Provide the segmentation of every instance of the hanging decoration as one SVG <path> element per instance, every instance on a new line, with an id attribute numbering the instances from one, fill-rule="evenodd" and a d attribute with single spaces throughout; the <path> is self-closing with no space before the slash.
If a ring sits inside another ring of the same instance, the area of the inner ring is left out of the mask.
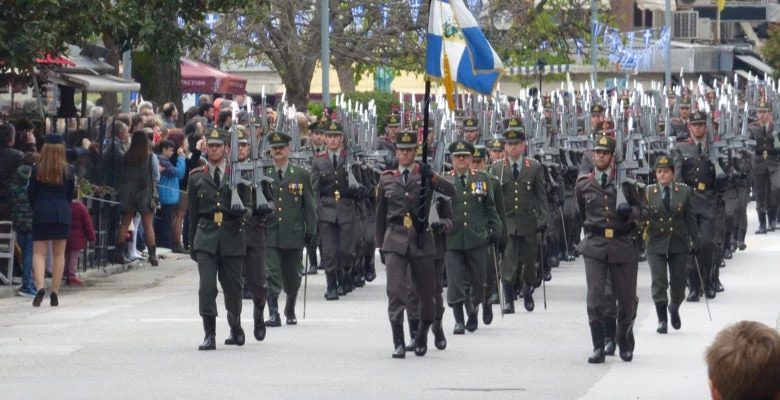
<path id="1" fill-rule="evenodd" d="M 416 27 L 419 15 L 421 0 L 409 0 L 409 4 L 413 25 Z"/>
<path id="2" fill-rule="evenodd" d="M 354 28 L 356 33 L 358 33 L 362 27 L 363 23 L 363 17 L 366 6 L 360 5 L 352 8 L 353 22 Z"/>
<path id="3" fill-rule="evenodd" d="M 665 52 L 669 45 L 671 38 L 670 32 L 664 26 L 659 29 L 655 28 L 623 33 L 596 20 L 592 25 L 592 35 L 601 36 L 603 40 L 599 47 L 606 52 L 608 60 L 622 69 L 646 69 L 650 67 L 655 53 L 660 52 Z M 581 58 L 583 39 L 574 39 L 578 59 Z M 633 45 L 637 34 L 641 35 L 644 47 L 636 50 Z M 658 34 L 657 39 L 653 42 L 656 30 Z"/>

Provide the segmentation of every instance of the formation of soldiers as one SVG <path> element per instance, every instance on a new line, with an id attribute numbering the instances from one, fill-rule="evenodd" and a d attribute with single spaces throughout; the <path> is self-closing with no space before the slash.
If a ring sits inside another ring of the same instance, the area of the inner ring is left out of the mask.
<path id="1" fill-rule="evenodd" d="M 747 206 L 752 193 L 757 202 L 760 235 L 776 229 L 780 204 L 780 138 L 775 127 L 780 121 L 776 83 L 754 79 L 739 88 L 728 84 L 706 86 L 700 79 L 698 84 L 605 91 L 585 88 L 556 91 L 545 97 L 460 97 L 461 110 L 449 110 L 440 96 L 426 111 L 420 103 L 378 120 L 374 106 L 343 103 L 309 126 L 308 143 L 302 143 L 298 123 L 282 105 L 274 130 L 262 122 L 257 130 L 238 126 L 208 134 L 208 164 L 190 177 L 191 242 L 201 277 L 200 308 L 206 334 L 202 349 L 215 349 L 216 276 L 223 287 L 231 332 L 225 345 L 245 343 L 240 321 L 242 285 L 250 290 L 254 306 L 254 336 L 261 341 L 267 326 L 281 326 L 278 298 L 282 290 L 287 294 L 284 312 L 288 326 L 296 324 L 296 300 L 303 278 L 324 268 L 327 300 L 336 300 L 376 278 L 375 249 L 386 267 L 388 304 L 394 358 L 426 354 L 429 333 L 433 333 L 435 346 L 442 351 L 447 345 L 443 324 L 446 303 L 452 310 L 454 335 L 478 330 L 480 309 L 485 326 L 493 322 L 493 305 L 499 305 L 501 314 L 512 314 L 520 298 L 527 313 L 535 310 L 534 296 L 540 288 L 546 305 L 545 287 L 558 263 L 584 256 L 587 294 L 587 311 L 594 351 L 587 361 L 598 364 L 617 351 L 624 361 L 632 361 L 634 345 L 633 326 L 639 299 L 636 292 L 638 263 L 647 259 L 651 271 L 653 300 L 658 316 L 658 334 L 681 328 L 679 309 L 683 302 L 709 301 L 725 290 L 718 272 L 737 249 L 746 250 Z M 249 147 L 236 156 L 226 147 Z M 264 320 L 264 305 L 268 304 L 269 318 Z"/>

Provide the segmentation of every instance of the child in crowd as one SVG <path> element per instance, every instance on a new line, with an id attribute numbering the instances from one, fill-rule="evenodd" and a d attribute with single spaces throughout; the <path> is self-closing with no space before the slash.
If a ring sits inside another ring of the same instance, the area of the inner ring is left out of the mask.
<path id="1" fill-rule="evenodd" d="M 179 148 L 179 154 L 174 154 L 175 146 L 174 142 L 167 140 L 162 140 L 157 148 L 159 152 L 157 155 L 161 177 L 158 189 L 160 199 L 161 207 L 157 212 L 157 217 L 154 221 L 155 236 L 157 240 L 157 246 L 165 248 L 173 248 L 174 241 L 179 243 L 179 238 L 172 238 L 172 226 L 173 216 L 175 208 L 179 202 L 180 195 L 179 190 L 180 186 L 179 181 L 184 178 L 186 171 L 186 167 L 184 159 L 183 150 Z M 177 159 L 175 164 L 171 162 L 172 158 Z"/>
<path id="2" fill-rule="evenodd" d="M 80 200 L 80 195 L 71 202 L 71 210 L 72 220 L 70 228 L 70 235 L 67 241 L 66 248 L 66 260 L 65 273 L 68 285 L 82 285 L 84 282 L 78 278 L 77 273 L 78 262 L 81 251 L 87 247 L 87 242 L 94 243 L 96 239 L 92 220 L 86 207 Z"/>
<path id="3" fill-rule="evenodd" d="M 18 291 L 19 296 L 35 297 L 36 293 L 36 287 L 33 279 L 32 266 L 33 245 L 32 234 L 32 210 L 28 201 L 27 188 L 32 169 L 29 165 L 23 164 L 18 167 L 10 185 L 8 197 L 9 203 L 9 209 L 14 230 L 16 234 L 16 239 L 21 251 L 22 256 L 20 260 L 22 268 L 22 284 Z"/>

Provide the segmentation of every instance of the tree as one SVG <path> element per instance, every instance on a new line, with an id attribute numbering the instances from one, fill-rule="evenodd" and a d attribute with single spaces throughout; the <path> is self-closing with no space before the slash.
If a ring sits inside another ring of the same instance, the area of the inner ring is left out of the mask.
<path id="1" fill-rule="evenodd" d="M 766 62 L 775 70 L 773 75 L 774 79 L 780 79 L 780 25 L 774 23 L 770 28 L 768 41 L 767 39 L 761 50 L 763 56 Z"/>

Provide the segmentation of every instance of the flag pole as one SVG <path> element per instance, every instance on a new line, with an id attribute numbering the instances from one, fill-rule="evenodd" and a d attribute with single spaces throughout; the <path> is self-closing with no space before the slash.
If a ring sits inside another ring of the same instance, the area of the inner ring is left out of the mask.
<path id="1" fill-rule="evenodd" d="M 420 195 L 419 200 L 417 232 L 418 242 L 418 247 L 422 247 L 424 242 L 424 235 L 428 222 L 428 213 L 426 213 L 428 184 L 427 180 L 421 176 L 420 187 Z M 422 153 L 421 164 L 427 164 L 428 148 L 428 128 L 430 123 L 429 119 L 430 97 L 431 84 L 430 79 L 427 75 L 425 78 L 425 90 L 423 102 L 423 124 Z M 428 0 L 428 12 L 430 16 L 432 1 Z"/>

